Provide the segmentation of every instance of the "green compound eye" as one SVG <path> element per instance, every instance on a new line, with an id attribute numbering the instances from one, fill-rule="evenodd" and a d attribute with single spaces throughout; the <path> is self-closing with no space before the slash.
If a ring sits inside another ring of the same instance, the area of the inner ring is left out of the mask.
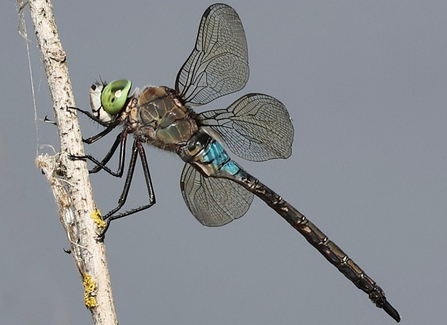
<path id="1" fill-rule="evenodd" d="M 104 87 L 101 94 L 101 102 L 103 106 L 105 111 L 109 114 L 113 115 L 117 114 L 121 111 L 124 106 L 126 102 L 132 85 L 131 81 L 127 80 L 119 80 L 111 83 Z"/>

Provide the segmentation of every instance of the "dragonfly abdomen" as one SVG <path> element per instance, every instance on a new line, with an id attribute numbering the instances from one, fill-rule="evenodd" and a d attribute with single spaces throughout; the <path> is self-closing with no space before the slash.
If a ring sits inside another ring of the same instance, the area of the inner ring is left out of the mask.
<path id="1" fill-rule="evenodd" d="M 248 173 L 241 169 L 232 179 L 264 201 L 293 227 L 301 233 L 311 245 L 315 247 L 325 258 L 360 289 L 365 292 L 376 306 L 383 309 L 398 322 L 400 317 L 397 311 L 390 305 L 386 299 L 384 291 L 350 258 L 316 226 L 294 207 L 284 200 L 275 192 Z"/>

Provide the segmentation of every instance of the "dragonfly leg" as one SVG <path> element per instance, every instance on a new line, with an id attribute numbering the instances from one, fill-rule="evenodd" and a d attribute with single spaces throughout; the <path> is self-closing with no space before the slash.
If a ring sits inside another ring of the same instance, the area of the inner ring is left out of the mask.
<path id="1" fill-rule="evenodd" d="M 101 237 L 103 237 L 108 228 L 111 221 L 117 219 L 125 217 L 135 213 L 149 208 L 155 204 L 155 196 L 153 188 L 148 165 L 144 149 L 141 142 L 135 140 L 132 149 L 132 154 L 126 179 L 122 193 L 118 201 L 118 206 L 112 210 L 101 218 L 106 222 L 106 226 Z M 137 158 L 139 156 L 140 156 L 142 163 L 149 199 L 148 204 L 135 208 L 131 209 L 119 214 L 114 214 L 120 210 L 125 203 L 127 199 L 128 194 L 132 180 Z"/>
<path id="2" fill-rule="evenodd" d="M 102 161 L 97 160 L 97 159 L 90 155 L 79 156 L 71 155 L 70 154 L 69 159 L 74 160 L 85 160 L 87 159 L 91 161 L 96 165 L 93 169 L 89 170 L 90 174 L 99 172 L 102 169 L 111 175 L 117 177 L 122 177 L 125 160 L 125 153 L 126 135 L 124 131 L 118 135 L 114 143 L 111 148 Z M 118 170 L 115 172 L 108 167 L 106 165 L 114 154 L 119 144 L 121 144 L 120 148 L 120 152 L 118 166 Z"/>
<path id="3" fill-rule="evenodd" d="M 117 177 L 122 177 L 125 159 L 125 148 L 127 135 L 124 131 L 118 135 L 110 150 L 109 151 L 101 162 L 101 165 L 97 164 L 93 169 L 88 172 L 92 173 L 96 173 L 103 169 L 110 174 Z M 111 172 L 109 168 L 107 171 L 104 167 L 113 156 L 118 146 L 120 143 L 120 150 L 118 166 L 118 170 L 115 172 Z"/>
<path id="4" fill-rule="evenodd" d="M 107 128 L 105 129 L 96 135 L 86 139 L 83 138 L 83 142 L 88 143 L 86 144 L 91 144 L 97 141 L 102 138 L 109 133 L 122 122 L 120 118 L 116 118 L 113 122 L 107 123 L 104 122 L 99 119 L 91 114 L 91 113 L 80 109 L 75 107 L 68 107 L 68 109 L 73 109 L 80 112 L 84 114 L 97 123 Z"/>
<path id="5" fill-rule="evenodd" d="M 100 124 L 105 127 L 109 126 L 108 125 L 108 123 L 102 121 L 98 118 L 93 115 L 88 111 L 86 111 L 76 107 L 75 107 L 70 106 L 66 108 L 69 110 L 74 110 L 79 112 L 85 115 L 91 119 L 99 124 Z"/>
<path id="6" fill-rule="evenodd" d="M 48 114 L 47 116 L 46 114 L 43 120 L 43 122 L 51 124 L 57 126 L 57 122 L 54 121 L 48 118 Z"/>

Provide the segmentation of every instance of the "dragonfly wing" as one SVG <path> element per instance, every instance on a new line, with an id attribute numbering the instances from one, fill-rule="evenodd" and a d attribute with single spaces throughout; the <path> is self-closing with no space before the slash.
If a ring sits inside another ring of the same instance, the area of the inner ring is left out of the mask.
<path id="1" fill-rule="evenodd" d="M 249 73 L 247 44 L 244 30 L 240 18 L 234 9 L 224 4 L 214 4 L 209 7 L 202 16 L 194 49 L 178 73 L 176 81 L 176 89 L 181 95 L 185 101 L 193 106 L 205 104 L 217 98 L 242 89 L 248 81 Z"/>
<path id="2" fill-rule="evenodd" d="M 237 100 L 226 109 L 222 109 L 207 111 L 199 114 L 198 118 L 202 126 L 208 126 L 222 138 L 230 150 L 240 157 L 252 161 L 263 161 L 276 158 L 288 158 L 291 154 L 291 149 L 294 131 L 290 116 L 285 106 L 277 99 L 268 95 L 256 93 L 252 93 L 243 96 Z"/>
<path id="3" fill-rule="evenodd" d="M 180 183 L 182 194 L 186 204 L 191 212 L 202 225 L 213 227 L 225 225 L 233 220 L 241 217 L 248 211 L 253 199 L 253 194 L 234 182 L 228 179 L 220 178 L 205 177 L 191 165 L 187 163 L 182 172 Z"/>

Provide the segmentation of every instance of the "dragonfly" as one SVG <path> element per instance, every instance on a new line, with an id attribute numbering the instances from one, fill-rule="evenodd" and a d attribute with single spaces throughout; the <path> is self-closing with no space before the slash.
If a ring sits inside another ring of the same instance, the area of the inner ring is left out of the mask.
<path id="1" fill-rule="evenodd" d="M 175 89 L 163 86 L 149 86 L 131 93 L 132 83 L 128 80 L 120 80 L 109 83 L 97 82 L 91 86 L 90 93 L 91 112 L 75 108 L 106 128 L 95 136 L 83 140 L 88 144 L 94 143 L 108 134 L 118 126 L 122 128 L 111 148 L 101 161 L 89 155 L 71 157 L 75 160 L 89 160 L 96 165 L 89 173 L 95 173 L 103 170 L 116 177 L 123 177 L 127 135 L 133 135 L 132 151 L 122 193 L 116 207 L 102 217 L 108 227 L 111 221 L 149 208 L 155 204 L 155 195 L 143 144 L 148 144 L 177 154 L 185 163 L 180 180 L 181 193 L 186 204 L 192 214 L 202 225 L 212 227 L 222 226 L 243 216 L 248 210 L 255 196 L 261 199 L 307 239 L 321 254 L 356 286 L 365 292 L 376 306 L 383 309 L 399 323 L 401 317 L 388 301 L 383 290 L 367 274 L 318 228 L 301 213 L 278 194 L 246 171 L 229 156 L 223 145 L 239 157 L 256 162 L 279 158 L 288 158 L 291 154 L 294 130 L 289 113 L 283 103 L 271 96 L 259 93 L 246 94 L 224 109 L 216 109 L 198 113 L 192 108 L 206 104 L 222 96 L 241 90 L 247 83 L 249 76 L 247 41 L 240 17 L 232 7 L 218 3 L 210 6 L 203 14 L 193 50 L 179 71 L 175 83 Z M 147 204 L 118 214 L 126 201 L 138 157 L 141 161 L 149 199 Z M 118 167 L 116 171 L 110 169 L 107 164 L 119 148 Z"/>

